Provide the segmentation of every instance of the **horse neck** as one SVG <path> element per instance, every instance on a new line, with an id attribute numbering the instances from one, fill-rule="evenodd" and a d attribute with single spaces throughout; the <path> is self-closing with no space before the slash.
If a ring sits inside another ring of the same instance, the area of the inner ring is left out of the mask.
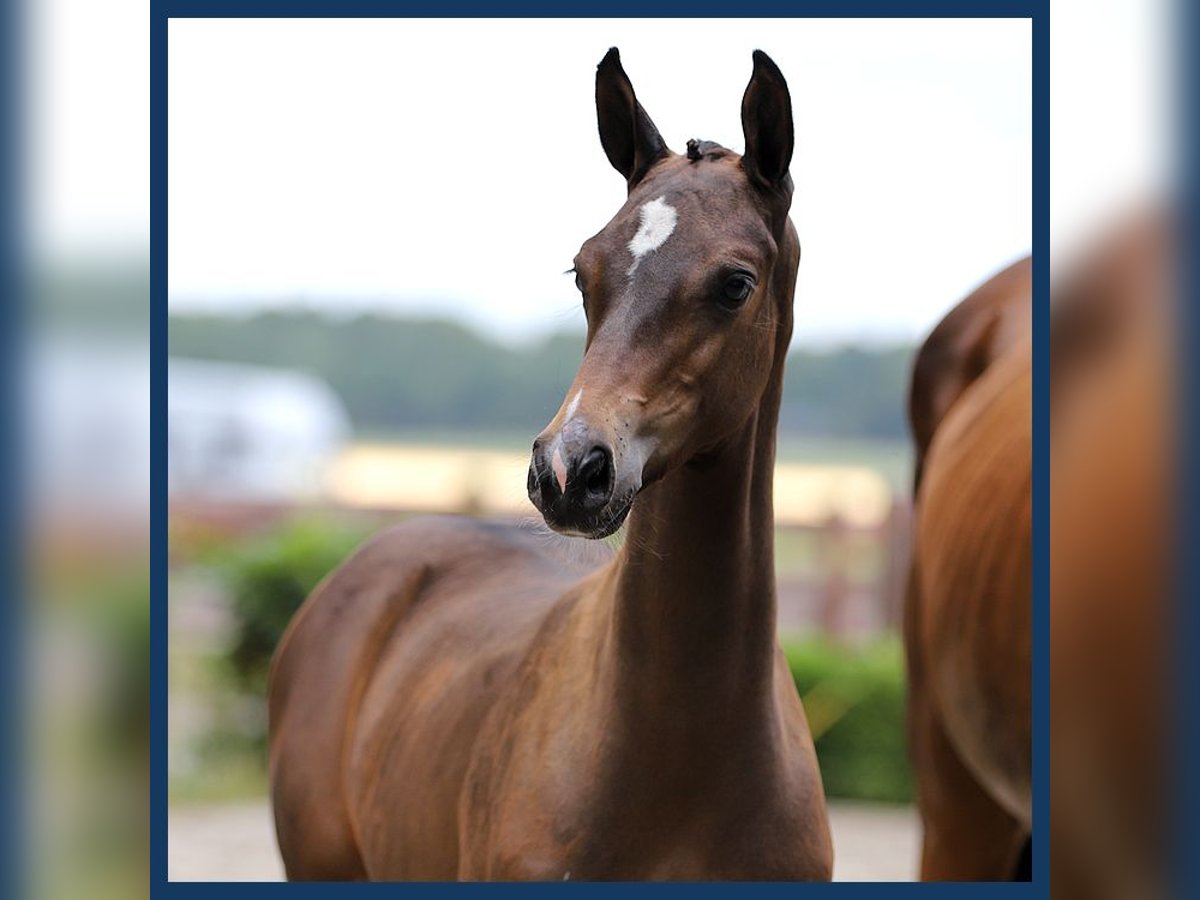
<path id="1" fill-rule="evenodd" d="M 723 731 L 743 717 L 762 719 L 772 702 L 776 615 L 772 489 L 776 431 L 787 334 L 780 342 L 772 378 L 757 410 L 741 430 L 715 452 L 678 469 L 640 494 L 628 527 L 626 540 L 608 581 L 611 614 L 607 648 L 616 680 L 617 706 L 633 719 L 654 720 L 657 735 L 664 721 L 696 726 L 702 732 L 706 722 L 721 722 Z"/>

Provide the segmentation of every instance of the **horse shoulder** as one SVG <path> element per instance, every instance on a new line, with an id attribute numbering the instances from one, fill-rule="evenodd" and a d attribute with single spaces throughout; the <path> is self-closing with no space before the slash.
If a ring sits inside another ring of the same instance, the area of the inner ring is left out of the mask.
<path id="1" fill-rule="evenodd" d="M 319 821 L 328 821 L 343 845 L 354 845 L 361 867 L 373 878 L 454 878 L 458 858 L 456 798 L 479 727 L 551 602 L 561 579 L 534 537 L 516 528 L 447 517 L 413 519 L 385 531 L 363 546 L 318 588 L 295 618 L 275 660 L 271 690 L 272 775 L 276 806 L 292 819 L 303 818 L 303 858 L 312 859 Z"/>
<path id="2" fill-rule="evenodd" d="M 597 699 L 594 648 L 597 610 L 589 578 L 563 592 L 543 616 L 502 690 L 495 697 L 472 748 L 471 758 L 458 798 L 461 856 L 459 878 L 466 880 L 559 880 L 569 870 L 572 851 L 587 809 L 587 789 L 596 783 L 597 740 L 599 709 L 589 701 Z"/>

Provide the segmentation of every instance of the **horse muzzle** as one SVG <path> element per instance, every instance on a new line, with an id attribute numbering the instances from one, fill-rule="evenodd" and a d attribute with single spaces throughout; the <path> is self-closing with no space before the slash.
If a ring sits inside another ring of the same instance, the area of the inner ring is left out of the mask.
<path id="1" fill-rule="evenodd" d="M 527 483 L 530 500 L 542 515 L 548 526 L 560 533 L 595 539 L 611 535 L 623 524 L 637 489 L 618 485 L 617 466 L 611 441 L 579 419 L 567 422 L 556 434 L 544 433 L 534 442 Z"/>

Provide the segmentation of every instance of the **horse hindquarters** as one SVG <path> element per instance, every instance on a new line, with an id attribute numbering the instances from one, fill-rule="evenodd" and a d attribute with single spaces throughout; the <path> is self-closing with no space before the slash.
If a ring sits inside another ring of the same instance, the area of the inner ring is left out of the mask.
<path id="1" fill-rule="evenodd" d="M 1175 551 L 1172 474 L 1176 469 L 1170 343 L 1165 324 L 1151 320 L 1130 328 L 1097 369 L 1068 389 L 1074 393 L 1055 422 L 1051 462 L 1051 693 L 1050 802 L 1052 873 L 1055 896 L 1097 898 L 1169 896 L 1170 800 L 1170 609 L 1172 558 Z"/>
<path id="2" fill-rule="evenodd" d="M 1030 380 L 1027 353 L 1013 353 L 992 366 L 951 409 L 933 441 L 918 498 L 914 558 L 906 607 L 905 636 L 909 667 L 910 737 L 926 834 L 923 878 L 1007 879 L 1015 875 L 1030 820 L 1030 532 Z"/>

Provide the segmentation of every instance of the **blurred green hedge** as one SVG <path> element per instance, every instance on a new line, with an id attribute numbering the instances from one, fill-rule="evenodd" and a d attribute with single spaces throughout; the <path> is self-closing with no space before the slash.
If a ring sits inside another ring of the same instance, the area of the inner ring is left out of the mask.
<path id="1" fill-rule="evenodd" d="M 911 802 L 913 791 L 905 747 L 903 655 L 899 640 L 889 639 L 858 649 L 849 649 L 826 639 L 784 639 L 784 648 L 797 688 L 802 696 L 820 760 L 825 789 L 828 796 L 890 802 Z M 366 530 L 311 521 L 289 523 L 258 538 L 212 555 L 208 563 L 225 576 L 236 624 L 226 660 L 238 691 L 260 696 L 264 693 L 270 656 L 294 612 L 320 580 L 335 567 L 366 537 Z M 252 741 L 261 743 L 262 735 L 253 735 Z"/>
<path id="2" fill-rule="evenodd" d="M 264 695 L 271 656 L 293 615 L 314 587 L 346 558 L 368 535 L 364 529 L 311 520 L 297 520 L 231 547 L 213 548 L 205 562 L 220 574 L 228 590 L 235 621 L 233 639 L 227 651 L 227 661 L 236 686 L 247 693 Z"/>
<path id="3" fill-rule="evenodd" d="M 849 649 L 825 639 L 784 640 L 783 645 L 795 683 L 803 701 L 820 763 L 824 786 L 827 796 L 889 802 L 912 802 L 914 794 L 906 747 L 904 662 L 901 642 L 895 636 L 858 649 Z"/>

